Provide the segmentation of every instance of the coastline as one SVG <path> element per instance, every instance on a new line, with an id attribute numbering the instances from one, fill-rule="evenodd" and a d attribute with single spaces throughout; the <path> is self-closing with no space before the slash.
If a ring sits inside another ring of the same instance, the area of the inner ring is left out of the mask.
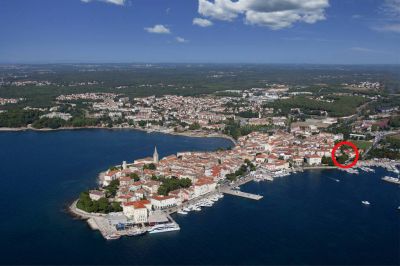
<path id="1" fill-rule="evenodd" d="M 0 132 L 12 132 L 27 131 L 48 132 L 57 131 L 80 130 L 93 130 L 97 129 L 114 130 L 135 130 L 150 133 L 157 133 L 173 135 L 180 136 L 192 137 L 205 138 L 223 138 L 232 141 L 235 146 L 236 144 L 236 140 L 230 136 L 220 133 L 211 133 L 200 131 L 170 132 L 154 129 L 147 129 L 132 127 L 114 127 L 108 128 L 110 127 L 103 127 L 96 126 L 92 127 L 62 127 L 54 129 L 48 128 L 44 128 L 38 129 L 31 127 L 24 127 L 14 128 L 4 127 L 0 127 Z"/>

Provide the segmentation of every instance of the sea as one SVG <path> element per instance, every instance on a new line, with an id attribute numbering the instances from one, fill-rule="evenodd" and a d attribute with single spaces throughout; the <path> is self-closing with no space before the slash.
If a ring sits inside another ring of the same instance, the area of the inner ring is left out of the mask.
<path id="1" fill-rule="evenodd" d="M 263 200 L 257 201 L 227 195 L 209 208 L 183 215 L 177 214 L 173 216 L 181 227 L 180 231 L 134 237 L 126 237 L 116 240 L 105 240 L 98 231 L 91 230 L 86 222 L 72 217 L 66 210 L 66 206 L 79 196 L 80 192 L 96 186 L 98 173 L 113 165 L 152 155 L 155 145 L 161 157 L 181 151 L 212 151 L 218 148 L 226 148 L 233 145 L 230 140 L 221 138 L 197 138 L 127 130 L 101 130 L 97 129 L 44 132 L 29 131 L 13 132 L 0 132 L 0 264 L 160 264 L 164 265 L 211 264 L 247 264 L 292 265 L 296 264 L 365 265 L 400 265 L 400 211 L 396 209 L 400 204 L 399 186 L 381 181 L 381 177 L 388 174 L 383 168 L 377 168 L 375 173 L 348 174 L 337 170 L 315 170 L 298 173 L 269 182 L 249 183 L 241 187 L 242 191 L 264 195 Z M 371 206 L 362 205 L 363 200 L 371 201 Z"/>

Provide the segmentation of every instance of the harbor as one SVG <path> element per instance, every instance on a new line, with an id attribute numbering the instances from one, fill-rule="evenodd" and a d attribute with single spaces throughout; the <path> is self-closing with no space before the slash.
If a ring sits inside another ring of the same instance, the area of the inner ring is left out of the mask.
<path id="1" fill-rule="evenodd" d="M 360 161 L 356 167 L 347 169 L 341 169 L 329 166 L 299 167 L 295 168 L 272 171 L 259 167 L 254 171 L 251 171 L 240 177 L 236 181 L 230 182 L 226 180 L 218 185 L 214 190 L 197 197 L 185 201 L 180 204 L 157 210 L 151 210 L 149 216 L 148 221 L 141 223 L 136 223 L 130 220 L 121 212 L 105 214 L 97 213 L 88 213 L 81 210 L 76 207 L 76 200 L 70 207 L 71 212 L 80 217 L 86 219 L 91 229 L 99 231 L 104 238 L 108 240 L 117 239 L 124 236 L 140 236 L 148 233 L 151 234 L 175 231 L 179 231 L 181 229 L 177 222 L 173 219 L 172 214 L 182 215 L 186 215 L 192 212 L 198 212 L 205 208 L 212 207 L 215 203 L 226 195 L 253 200 L 257 201 L 263 199 L 263 195 L 254 194 L 240 190 L 240 186 L 244 185 L 252 181 L 258 182 L 263 181 L 272 181 L 276 178 L 288 176 L 294 173 L 301 172 L 305 170 L 316 170 L 335 169 L 343 171 L 349 174 L 360 174 L 360 171 L 367 172 L 375 172 L 375 167 L 381 167 L 390 172 L 398 174 L 397 166 L 400 164 L 396 161 L 382 160 L 370 160 L 368 161 Z M 386 176 L 381 178 L 384 181 L 399 185 L 400 181 L 398 178 Z M 341 180 L 330 178 L 338 182 Z"/>

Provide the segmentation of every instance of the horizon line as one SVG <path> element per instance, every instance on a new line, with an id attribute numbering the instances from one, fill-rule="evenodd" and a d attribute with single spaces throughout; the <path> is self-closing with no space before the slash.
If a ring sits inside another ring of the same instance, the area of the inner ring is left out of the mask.
<path id="1" fill-rule="evenodd" d="M 290 62 L 166 62 L 168 61 L 162 62 L 149 62 L 143 61 L 121 62 L 88 62 L 80 61 L 82 62 L 77 61 L 65 62 L 54 62 L 48 61 L 50 62 L 0 62 L 0 65 L 69 65 L 74 64 L 81 65 L 100 64 L 98 65 L 132 64 L 153 64 L 157 65 L 177 64 L 181 65 L 185 64 L 206 65 L 231 65 L 235 64 L 242 65 L 360 65 L 376 65 L 381 66 L 385 65 L 400 66 L 400 63 L 320 63 L 304 62 L 300 63 Z"/>

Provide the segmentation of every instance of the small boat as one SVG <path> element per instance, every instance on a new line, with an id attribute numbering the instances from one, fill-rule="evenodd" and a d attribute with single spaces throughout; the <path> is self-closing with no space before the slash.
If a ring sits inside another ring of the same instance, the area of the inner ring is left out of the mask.
<path id="1" fill-rule="evenodd" d="M 366 205 L 370 205 L 370 202 L 368 201 L 362 201 L 362 204 Z"/>
<path id="2" fill-rule="evenodd" d="M 178 210 L 177 213 L 180 214 L 185 215 L 189 213 L 183 210 Z"/>
<path id="3" fill-rule="evenodd" d="M 147 230 L 139 230 L 135 231 L 132 231 L 127 233 L 126 235 L 129 236 L 139 236 L 147 234 Z"/>
<path id="4" fill-rule="evenodd" d="M 108 240 L 110 240 L 119 239 L 121 236 L 117 234 L 110 234 L 112 235 L 107 235 L 104 237 Z"/>
<path id="5" fill-rule="evenodd" d="M 171 223 L 168 224 L 158 225 L 157 225 L 152 228 L 148 231 L 150 234 L 157 233 L 168 232 L 172 231 L 176 231 L 180 230 L 180 229 L 179 225 Z"/>
<path id="6" fill-rule="evenodd" d="M 190 208 L 186 207 L 182 209 L 184 212 L 189 212 L 190 210 Z"/>
<path id="7" fill-rule="evenodd" d="M 192 209 L 195 211 L 201 211 L 201 208 L 200 207 L 196 207 Z"/>

